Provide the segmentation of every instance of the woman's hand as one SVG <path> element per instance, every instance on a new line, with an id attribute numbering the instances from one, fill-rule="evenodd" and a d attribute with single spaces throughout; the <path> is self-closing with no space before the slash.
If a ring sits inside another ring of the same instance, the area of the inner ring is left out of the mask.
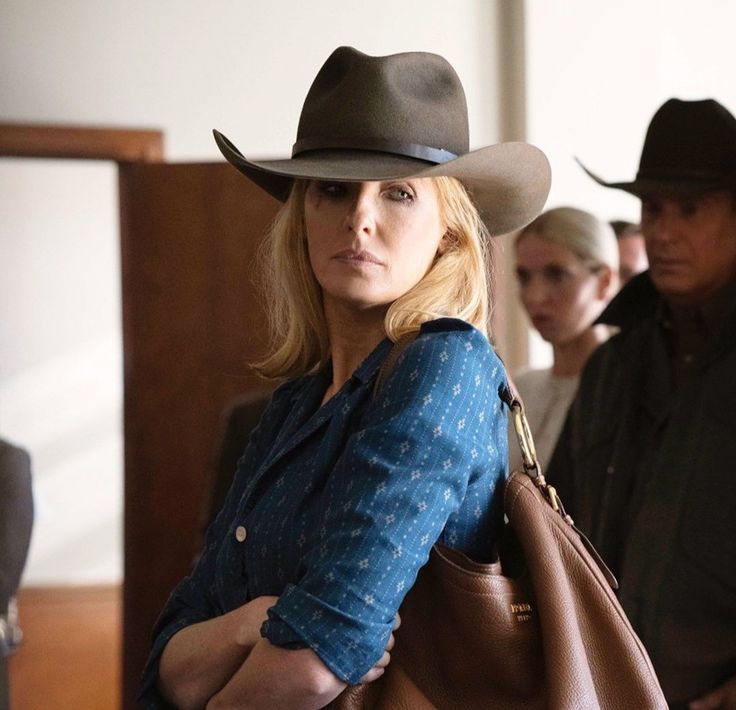
<path id="1" fill-rule="evenodd" d="M 391 658 L 390 652 L 395 644 L 394 632 L 400 627 L 401 621 L 400 615 L 397 613 L 393 629 L 386 646 L 384 653 L 377 663 L 361 678 L 360 683 L 369 683 L 379 678 L 385 671 L 390 662 Z"/>
<path id="2" fill-rule="evenodd" d="M 271 645 L 266 639 L 261 639 L 249 657 L 227 683 L 224 688 L 213 697 L 207 705 L 207 710 L 216 710 L 238 708 L 278 710 L 297 707 L 310 710 L 323 707 L 339 695 L 346 686 L 323 663 L 311 649 L 288 650 Z M 381 676 L 390 660 L 390 651 L 396 642 L 392 632 L 387 643 L 386 650 L 380 660 L 360 681 L 371 682 Z M 393 632 L 399 628 L 401 621 L 397 613 Z"/>
<path id="3" fill-rule="evenodd" d="M 733 677 L 714 690 L 698 699 L 689 703 L 690 710 L 736 710 L 736 677 Z"/>
<path id="4" fill-rule="evenodd" d="M 228 683 L 260 640 L 260 628 L 267 617 L 267 610 L 277 602 L 277 596 L 261 596 L 224 615 L 186 627 L 174 635 L 165 647 L 160 660 L 158 687 L 163 696 L 179 708 L 201 708 Z"/>

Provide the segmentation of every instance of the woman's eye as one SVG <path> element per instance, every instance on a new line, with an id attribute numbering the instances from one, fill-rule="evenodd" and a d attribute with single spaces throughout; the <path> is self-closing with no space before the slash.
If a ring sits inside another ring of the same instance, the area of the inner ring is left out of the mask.
<path id="1" fill-rule="evenodd" d="M 393 200 L 402 202 L 406 201 L 410 201 L 414 199 L 414 194 L 408 187 L 400 185 L 392 186 L 388 191 L 388 196 Z"/>
<path id="2" fill-rule="evenodd" d="M 567 275 L 567 272 L 563 269 L 559 267 L 547 267 L 544 271 L 545 276 L 548 281 L 554 283 L 559 283 L 563 281 Z"/>
<path id="3" fill-rule="evenodd" d="M 344 196 L 347 189 L 344 183 L 336 182 L 318 182 L 317 185 L 319 192 L 328 197 L 334 199 L 338 199 Z"/>

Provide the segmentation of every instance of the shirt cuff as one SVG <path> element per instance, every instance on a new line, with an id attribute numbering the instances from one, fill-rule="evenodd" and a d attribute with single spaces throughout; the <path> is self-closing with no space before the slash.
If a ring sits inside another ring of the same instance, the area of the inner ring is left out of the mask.
<path id="1" fill-rule="evenodd" d="M 393 618 L 387 624 L 360 620 L 345 613 L 294 585 L 288 585 L 275 606 L 268 610 L 268 619 L 261 628 L 261 635 L 277 646 L 289 648 L 309 647 L 317 654 L 330 671 L 343 681 L 351 685 L 356 685 L 382 656 L 393 626 Z"/>

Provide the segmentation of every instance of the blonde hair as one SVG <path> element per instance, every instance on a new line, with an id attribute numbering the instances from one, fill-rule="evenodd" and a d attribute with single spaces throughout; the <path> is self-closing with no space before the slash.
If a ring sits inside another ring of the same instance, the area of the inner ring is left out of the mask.
<path id="1" fill-rule="evenodd" d="M 269 355 L 253 367 L 263 376 L 274 379 L 304 375 L 324 365 L 329 357 L 329 341 L 322 304 L 321 288 L 313 273 L 307 250 L 304 210 L 307 181 L 296 180 L 289 197 L 274 221 L 262 253 L 264 295 L 268 304 L 271 345 Z M 447 226 L 442 248 L 428 271 L 418 283 L 389 306 L 384 321 L 386 335 L 394 341 L 407 332 L 418 330 L 422 323 L 441 317 L 453 317 L 465 320 L 487 335 L 492 267 L 488 245 L 488 233 L 465 187 L 454 177 L 433 177 L 437 191 L 440 213 Z"/>
<path id="2" fill-rule="evenodd" d="M 571 207 L 558 207 L 544 212 L 522 230 L 514 241 L 517 246 L 527 235 L 533 235 L 539 238 L 567 249 L 572 252 L 594 271 L 606 266 L 616 273 L 619 268 L 619 252 L 615 234 L 611 226 L 586 211 Z"/>

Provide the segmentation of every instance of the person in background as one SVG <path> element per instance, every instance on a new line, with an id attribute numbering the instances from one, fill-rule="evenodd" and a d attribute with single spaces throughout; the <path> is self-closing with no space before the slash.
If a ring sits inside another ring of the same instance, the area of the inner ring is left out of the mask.
<path id="1" fill-rule="evenodd" d="M 600 185 L 627 191 L 641 199 L 641 221 L 650 267 L 624 287 L 599 319 L 621 330 L 593 353 L 582 374 L 580 386 L 548 471 L 578 527 L 587 534 L 619 580 L 619 601 L 649 653 L 671 708 L 697 710 L 736 708 L 736 492 L 733 463 L 736 458 L 736 118 L 714 99 L 691 101 L 670 99 L 656 111 L 647 129 L 638 172 L 634 181 L 609 183 L 588 172 Z"/>
<path id="2" fill-rule="evenodd" d="M 250 162 L 219 132 L 215 138 L 227 160 L 284 204 L 271 229 L 268 301 L 274 336 L 270 355 L 257 366 L 260 373 L 281 381 L 238 463 L 225 504 L 207 533 L 203 551 L 192 574 L 176 586 L 154 630 L 153 648 L 143 677 L 140 701 L 146 707 L 241 707 L 272 709 L 323 708 L 349 685 L 378 680 L 389 661 L 398 609 L 437 540 L 478 560 L 491 561 L 503 522 L 502 496 L 507 464 L 507 420 L 498 392 L 506 383 L 505 371 L 488 340 L 489 288 L 488 236 L 523 227 L 540 212 L 549 189 L 549 165 L 541 150 L 519 142 L 470 151 L 465 96 L 457 74 L 443 57 L 418 51 L 374 58 L 349 47 L 340 47 L 326 60 L 307 94 L 291 159 Z M 404 335 L 414 336 L 376 394 L 376 379 L 395 342 Z"/>
<path id="3" fill-rule="evenodd" d="M 195 541 L 194 557 L 195 562 L 201 552 L 207 529 L 212 524 L 223 505 L 237 469 L 237 463 L 261 418 L 270 398 L 266 393 L 258 392 L 245 396 L 231 404 L 223 414 L 222 429 L 216 450 L 216 454 L 206 490 L 207 494 L 204 499 L 200 512 L 199 534 Z"/>
<path id="4" fill-rule="evenodd" d="M 29 549 L 33 519 L 33 503 L 31 477 L 31 462 L 28 452 L 0 438 L 0 710 L 7 710 L 10 704 L 7 668 L 7 657 L 16 650 L 23 637 L 18 622 L 15 598 Z"/>
<path id="5" fill-rule="evenodd" d="M 619 257 L 619 271 L 620 283 L 622 287 L 634 276 L 647 270 L 648 266 L 645 244 L 640 225 L 622 220 L 614 220 L 609 223 L 613 229 L 618 241 Z"/>
<path id="6" fill-rule="evenodd" d="M 553 365 L 544 369 L 529 369 L 514 375 L 514 381 L 524 403 L 540 463 L 544 470 L 552 454 L 569 407 L 577 389 L 580 372 L 591 352 L 610 335 L 608 327 L 594 322 L 618 289 L 618 250 L 615 236 L 610 226 L 585 211 L 570 207 L 559 207 L 545 212 L 520 232 L 515 241 L 516 274 L 522 304 L 533 326 L 553 350 Z M 518 446 L 509 445 L 511 470 L 521 467 L 521 458 Z M 515 441 L 515 433 L 510 431 L 511 440 Z"/>

